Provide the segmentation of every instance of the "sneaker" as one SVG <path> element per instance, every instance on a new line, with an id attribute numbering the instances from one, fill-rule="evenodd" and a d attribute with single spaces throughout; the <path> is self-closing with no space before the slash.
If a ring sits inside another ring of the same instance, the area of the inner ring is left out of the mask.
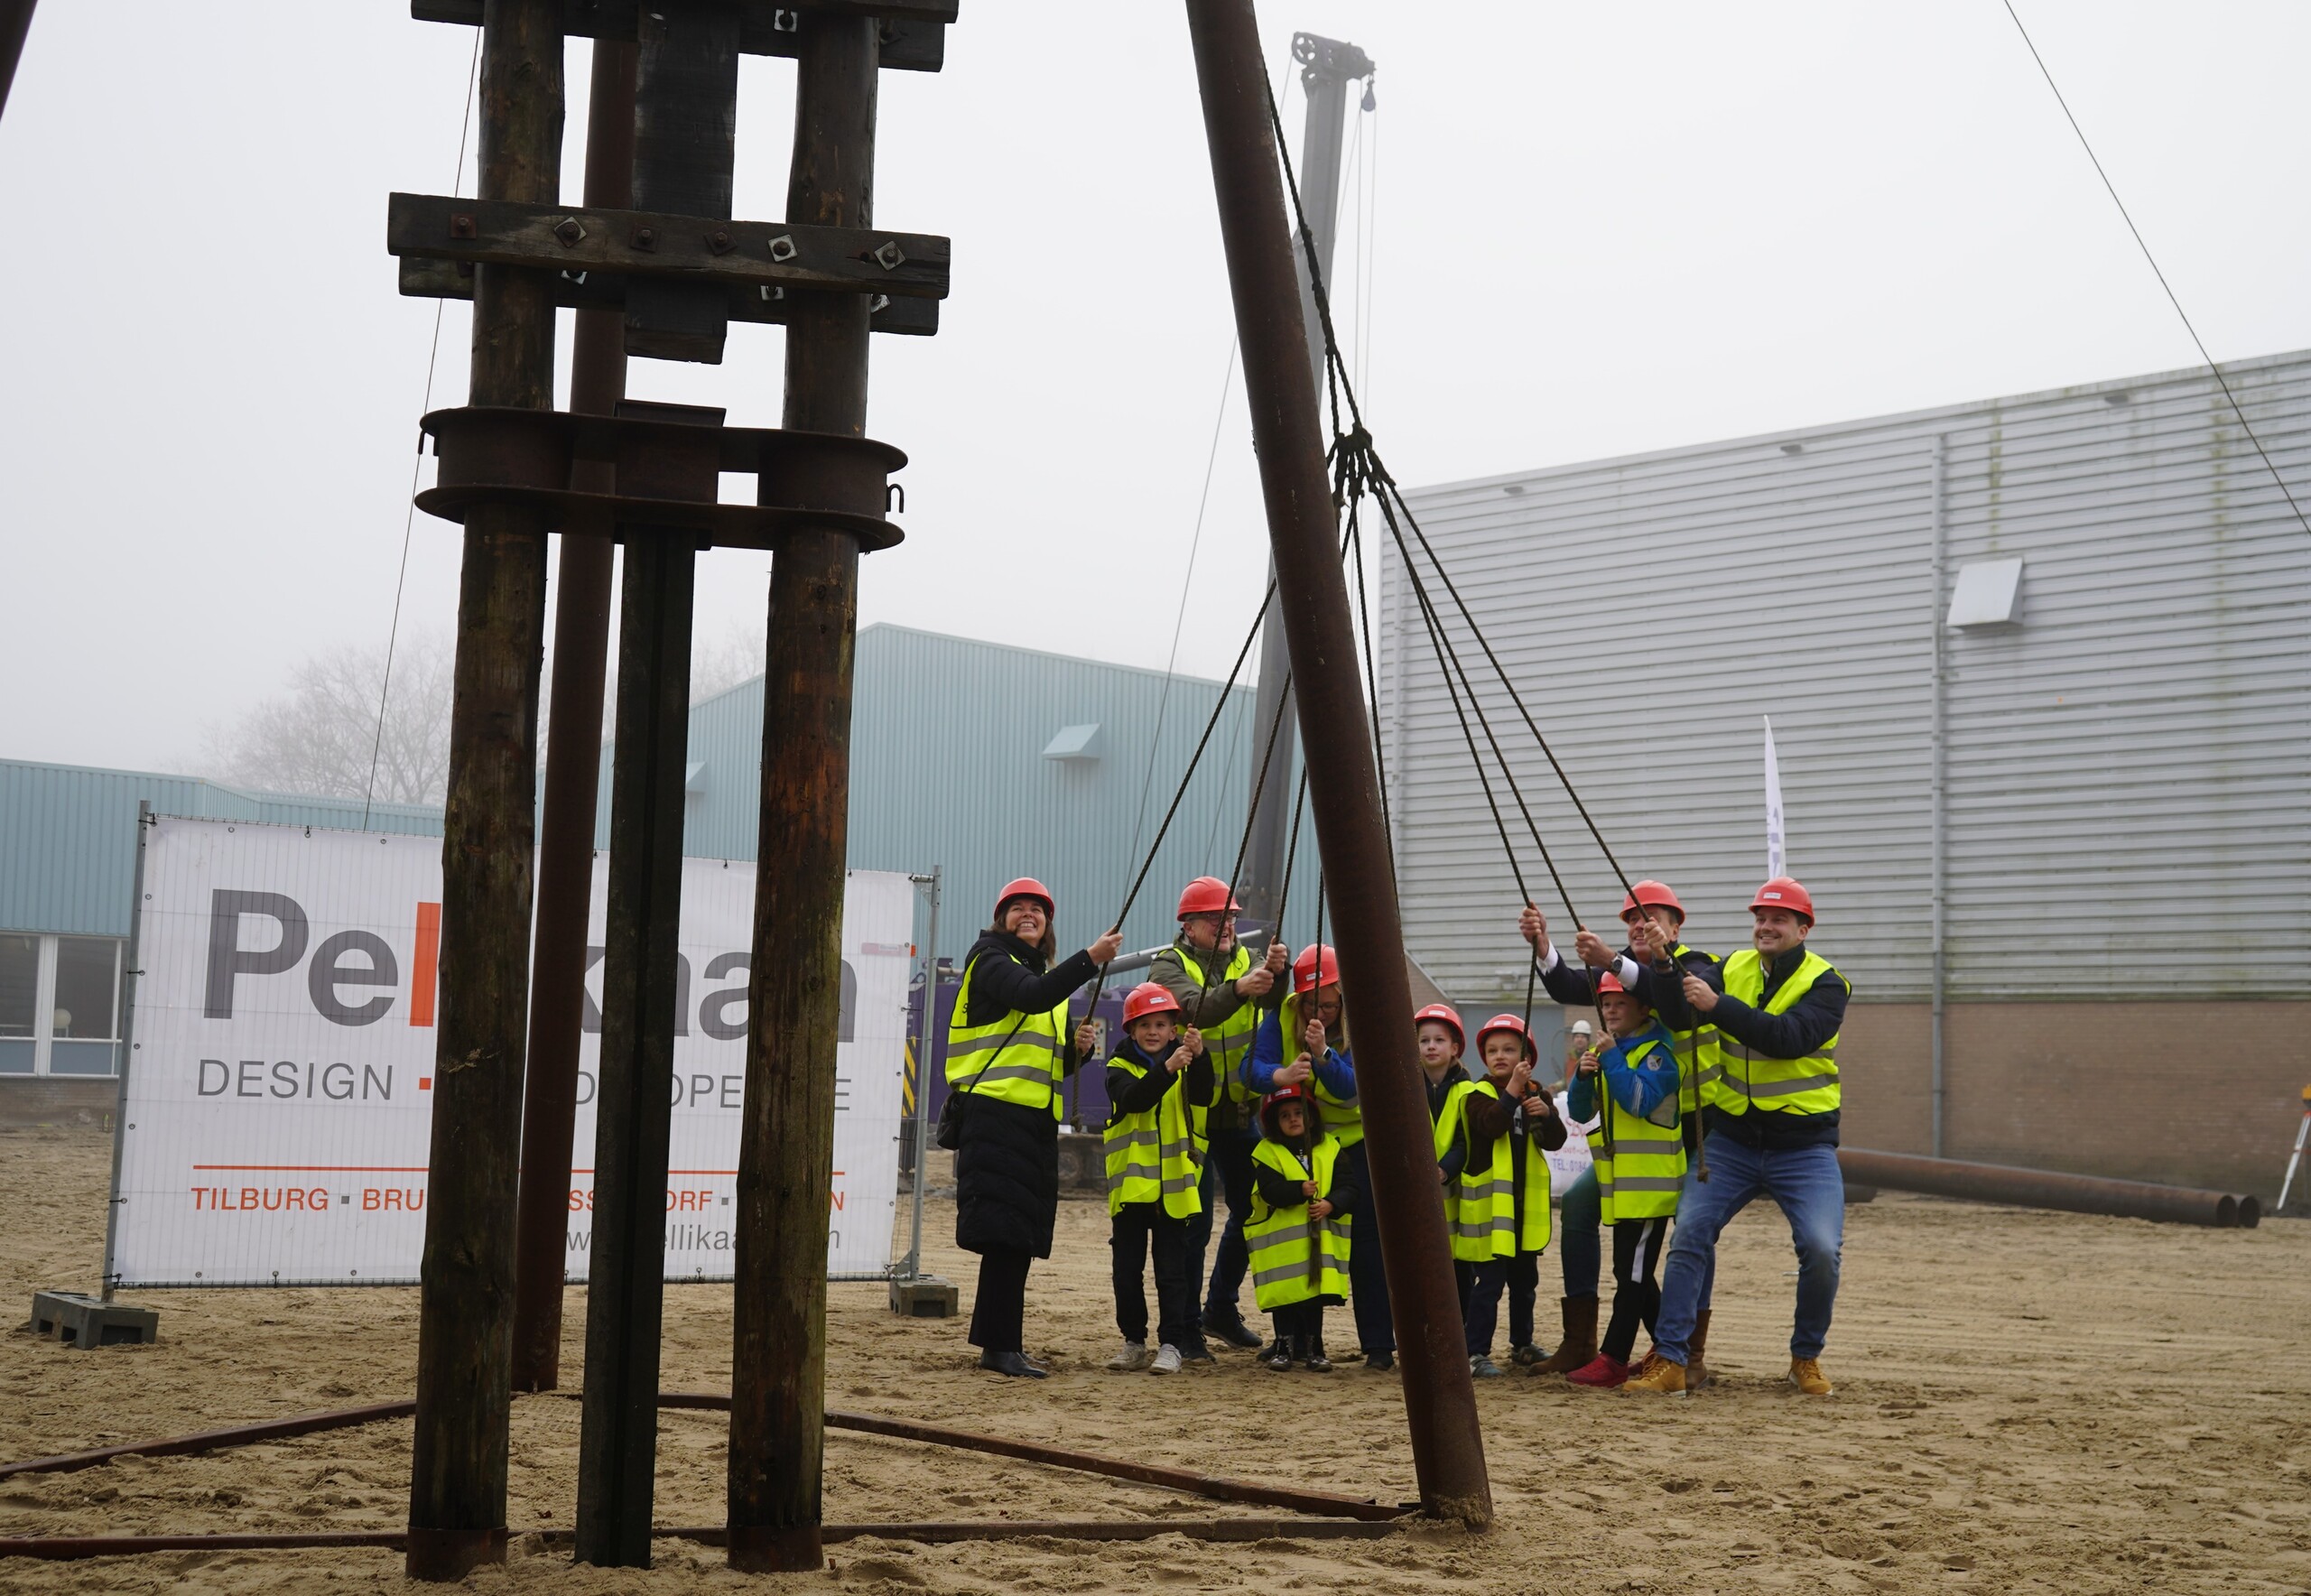
<path id="1" fill-rule="evenodd" d="M 1610 1355 L 1601 1352 L 1593 1360 L 1565 1377 L 1573 1385 L 1594 1388 L 1617 1388 L 1629 1381 L 1630 1371 L 1629 1366 Z"/>
<path id="2" fill-rule="evenodd" d="M 1132 1372 L 1148 1368 L 1150 1355 L 1144 1341 L 1125 1341 L 1117 1354 L 1107 1362 L 1106 1367 L 1109 1371 Z"/>
<path id="3" fill-rule="evenodd" d="M 1528 1367 L 1543 1360 L 1544 1355 L 1536 1346 L 1529 1342 L 1514 1347 L 1511 1353 L 1513 1364 L 1521 1367 Z"/>
<path id="4" fill-rule="evenodd" d="M 1205 1332 L 1230 1347 L 1248 1350 L 1260 1349 L 1263 1344 L 1261 1337 L 1246 1324 L 1240 1315 L 1207 1309 L 1202 1316 L 1202 1324 Z"/>
<path id="5" fill-rule="evenodd" d="M 1177 1347 L 1166 1343 L 1161 1347 L 1149 1365 L 1149 1372 L 1157 1375 L 1177 1374 L 1181 1371 L 1183 1361 L 1182 1353 Z"/>
<path id="6" fill-rule="evenodd" d="M 1787 1381 L 1807 1396 L 1825 1396 L 1833 1393 L 1833 1386 L 1822 1369 L 1818 1359 L 1793 1359 Z"/>
<path id="7" fill-rule="evenodd" d="M 1368 1371 L 1384 1373 L 1392 1370 L 1395 1365 L 1395 1358 L 1393 1352 L 1380 1351 L 1366 1351 L 1364 1358 L 1365 1368 Z"/>
<path id="8" fill-rule="evenodd" d="M 1688 1393 L 1685 1367 L 1656 1356 L 1650 1368 L 1627 1380 L 1620 1389 L 1656 1395 L 1684 1396 Z"/>
<path id="9" fill-rule="evenodd" d="M 1477 1354 L 1469 1359 L 1471 1376 L 1475 1378 L 1502 1378 L 1503 1372 L 1486 1354 Z"/>

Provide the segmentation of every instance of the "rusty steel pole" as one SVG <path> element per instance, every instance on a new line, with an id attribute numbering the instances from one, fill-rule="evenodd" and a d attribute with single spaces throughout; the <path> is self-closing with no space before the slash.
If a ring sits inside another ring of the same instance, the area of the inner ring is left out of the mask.
<path id="1" fill-rule="evenodd" d="M 476 506 L 465 519 L 448 791 L 445 808 L 439 1016 L 420 1316 L 406 1572 L 413 1577 L 444 1582 L 504 1555 L 518 1155 L 522 1117 L 535 811 L 535 753 L 547 534 L 541 509 L 504 503 Z M 489 0 L 481 40 L 478 197 L 548 204 L 557 196 L 563 116 L 562 0 Z M 546 273 L 485 264 L 476 268 L 469 404 L 545 410 L 552 406 L 555 312 Z"/>
<path id="2" fill-rule="evenodd" d="M 1379 1230 L 1397 1325 L 1411 1445 L 1424 1511 L 1480 1526 L 1490 1523 L 1491 1502 L 1414 1033 L 1398 907 L 1327 471 L 1259 40 L 1252 0 L 1188 0 L 1187 7 L 1278 586 L 1276 600 L 1287 637 L 1317 838 L 1337 923 L 1343 995 L 1357 1043 L 1357 1078 Z"/>
<path id="3" fill-rule="evenodd" d="M 14 75 L 30 27 L 36 0 L 0 0 L 0 114 L 4 114 Z"/>
<path id="4" fill-rule="evenodd" d="M 729 1564 L 747 1572 L 821 1568 L 826 1294 L 859 543 L 849 532 L 808 526 L 782 537 L 774 558 L 767 633 L 762 793 L 743 1127 L 738 1181 L 733 1403 L 728 1463 Z M 877 22 L 816 10 L 802 14 L 788 221 L 856 227 L 870 226 L 878 61 Z M 866 423 L 870 308 L 866 295 L 790 292 L 784 427 L 861 438 Z"/>
<path id="5" fill-rule="evenodd" d="M 614 544 L 605 536 L 565 531 L 561 537 L 555 598 L 553 666 L 543 797 L 518 1211 L 512 1387 L 516 1391 L 550 1391 L 558 1386 L 568 1239 L 567 1227 L 601 743 Z M 583 192 L 588 207 L 623 209 L 632 203 L 636 51 L 633 42 L 602 39 L 594 42 Z M 626 387 L 626 363 L 619 309 L 575 311 L 570 409 L 578 413 L 610 415 Z M 580 460 L 573 465 L 571 487 L 594 494 L 613 492 L 613 469 L 607 461 Z"/>

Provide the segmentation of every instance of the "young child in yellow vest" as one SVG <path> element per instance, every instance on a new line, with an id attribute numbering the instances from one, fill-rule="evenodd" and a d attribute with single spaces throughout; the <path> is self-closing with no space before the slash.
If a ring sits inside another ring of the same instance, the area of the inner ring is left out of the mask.
<path id="1" fill-rule="evenodd" d="M 1582 1053 L 1568 1091 L 1567 1112 L 1577 1122 L 1597 1114 L 1601 1086 L 1605 1115 L 1590 1138 L 1598 1180 L 1601 1221 L 1611 1233 L 1615 1289 L 1610 1320 L 1596 1359 L 1565 1377 L 1578 1387 L 1614 1388 L 1628 1381 L 1637 1330 L 1654 1331 L 1660 1306 L 1657 1265 L 1684 1182 L 1686 1158 L 1679 1122 L 1679 1063 L 1671 1035 L 1639 998 L 1625 989 L 1616 975 L 1606 972 L 1599 979 L 1600 1007 L 1614 1039 L 1609 1047 Z"/>
<path id="2" fill-rule="evenodd" d="M 1254 1192 L 1246 1233 L 1257 1307 L 1273 1317 L 1277 1345 L 1263 1360 L 1273 1371 L 1289 1371 L 1296 1361 L 1312 1373 L 1332 1371 L 1323 1343 L 1323 1308 L 1344 1302 L 1349 1289 L 1350 1217 L 1360 1194 L 1352 1189 L 1340 1142 L 1322 1126 L 1307 1089 L 1288 1083 L 1267 1095 L 1260 1110 L 1262 1139 L 1254 1150 Z"/>
<path id="3" fill-rule="evenodd" d="M 1540 1362 L 1543 1355 L 1533 1342 L 1540 1259 L 1552 1236 L 1550 1168 L 1546 1154 L 1563 1147 L 1568 1133 L 1547 1090 L 1533 1077 L 1538 1056 L 1525 1022 L 1516 1015 L 1499 1014 L 1477 1033 L 1477 1046 L 1487 1082 L 1514 1113 L 1508 1135 L 1517 1248 L 1507 1269 L 1509 1341 L 1514 1362 L 1526 1367 Z M 1496 1298 L 1469 1304 L 1467 1329 L 1471 1345 L 1489 1357 Z"/>
<path id="4" fill-rule="evenodd" d="M 1112 1281 L 1122 1349 L 1106 1365 L 1110 1370 L 1178 1374 L 1188 1349 L 1202 1350 L 1194 1220 L 1200 1212 L 1202 1155 L 1195 1122 L 1212 1100 L 1216 1084 L 1209 1053 L 1200 1034 L 1193 1027 L 1181 1031 L 1179 1002 L 1165 986 L 1148 981 L 1127 994 L 1124 1008 L 1125 1040 L 1109 1060 L 1106 1081 L 1111 1111 L 1104 1137 L 1111 1224 Z M 1147 1350 L 1148 1314 L 1143 1276 L 1152 1249 L 1156 1286 L 1158 1350 L 1152 1358 Z"/>
<path id="5" fill-rule="evenodd" d="M 1466 1039 L 1461 1017 L 1449 1006 L 1437 1003 L 1415 1012 L 1416 1043 L 1433 1124 L 1434 1150 L 1444 1191 L 1449 1240 L 1462 1300 L 1466 1350 L 1473 1378 L 1499 1378 L 1502 1372 L 1488 1356 L 1501 1293 L 1516 1248 L 1514 1193 L 1509 1170 L 1510 1109 L 1498 1090 L 1486 1081 L 1471 1080 L 1462 1059 Z"/>

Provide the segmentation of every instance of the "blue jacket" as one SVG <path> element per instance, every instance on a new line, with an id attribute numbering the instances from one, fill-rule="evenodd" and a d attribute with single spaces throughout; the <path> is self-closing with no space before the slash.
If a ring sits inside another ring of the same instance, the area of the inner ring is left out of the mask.
<path id="1" fill-rule="evenodd" d="M 1244 1067 L 1246 1083 L 1262 1097 L 1275 1089 L 1274 1075 L 1301 1052 L 1297 1038 L 1287 1054 L 1281 1022 L 1282 1006 L 1268 1007 L 1256 1034 Z M 1350 1050 L 1327 1047 L 1321 1057 L 1311 1057 L 1313 1075 L 1334 1098 L 1345 1102 L 1355 1100 L 1357 1090 Z"/>
<path id="2" fill-rule="evenodd" d="M 1606 1047 L 1601 1055 L 1601 1076 L 1607 1091 L 1624 1112 L 1639 1118 L 1650 1119 L 1664 1102 L 1674 1102 L 1679 1088 L 1680 1068 L 1670 1032 L 1657 1019 L 1645 1029 Z M 1595 1116 L 1597 1108 L 1591 1078 L 1576 1074 L 1568 1088 L 1567 1111 L 1573 1119 L 1582 1122 Z M 1638 1066 L 1632 1067 L 1626 1054 L 1649 1040 L 1661 1044 Z"/>

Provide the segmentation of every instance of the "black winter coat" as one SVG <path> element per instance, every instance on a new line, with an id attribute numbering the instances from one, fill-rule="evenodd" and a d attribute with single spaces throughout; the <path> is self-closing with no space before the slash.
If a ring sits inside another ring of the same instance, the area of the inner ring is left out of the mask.
<path id="1" fill-rule="evenodd" d="M 1034 1109 L 974 1095 L 965 1108 L 957 1156 L 957 1246 L 970 1252 L 1014 1251 L 1045 1259 L 1051 1255 L 1058 1198 L 1057 1119 L 1048 1108 Z M 1014 936 L 990 932 L 975 943 L 966 961 L 974 968 L 967 1024 L 981 1026 L 1026 1012 L 1047 1011 L 1098 975 L 1098 967 L 1081 951 L 1044 974 L 1042 955 Z M 1071 1074 L 1080 1065 L 1070 1036 L 1063 1055 L 1063 1071 Z M 954 1089 L 969 1086 L 968 1075 Z"/>

